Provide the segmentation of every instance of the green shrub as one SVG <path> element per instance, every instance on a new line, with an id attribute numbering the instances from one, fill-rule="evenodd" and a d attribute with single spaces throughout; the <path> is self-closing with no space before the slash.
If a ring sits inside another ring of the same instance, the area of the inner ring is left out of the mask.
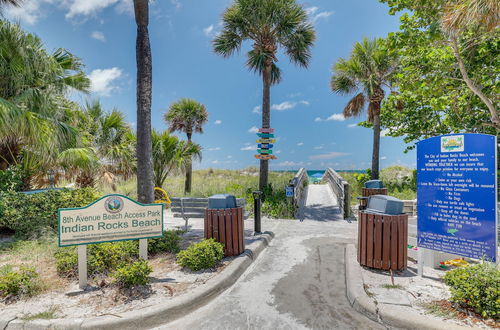
<path id="1" fill-rule="evenodd" d="M 152 254 L 163 252 L 177 253 L 181 250 L 179 244 L 182 239 L 180 235 L 183 231 L 176 230 L 164 231 L 163 237 L 159 238 L 153 239 L 148 240 L 148 252 Z"/>
<path id="2" fill-rule="evenodd" d="M 126 241 L 106 243 L 94 244 L 88 245 L 87 254 L 88 272 L 89 276 L 93 276 L 97 274 L 107 274 L 122 266 L 132 262 L 138 258 L 138 241 Z M 59 275 L 67 277 L 73 277 L 77 275 L 77 268 L 78 260 L 76 247 L 66 247 L 58 250 L 55 254 L 56 264 L 56 268 Z"/>
<path id="3" fill-rule="evenodd" d="M 15 297 L 24 296 L 33 296 L 41 291 L 41 283 L 39 277 L 39 275 L 33 267 L 22 266 L 16 271 L 10 266 L 5 266 L 0 269 L 0 297 L 17 296 Z"/>
<path id="4" fill-rule="evenodd" d="M 187 249 L 182 251 L 177 254 L 177 262 L 182 266 L 188 268 L 193 271 L 198 271 L 204 269 L 213 268 L 224 256 L 224 244 L 217 242 L 213 239 L 206 239 L 198 243 L 192 244 Z"/>
<path id="5" fill-rule="evenodd" d="M 27 189 L 26 182 L 29 177 L 28 172 L 24 170 L 19 166 L 13 166 L 4 170 L 0 170 L 0 191 L 22 191 Z"/>
<path id="6" fill-rule="evenodd" d="M 485 317 L 496 319 L 500 319 L 500 270 L 494 268 L 494 266 L 485 263 L 472 266 L 458 268 L 447 272 L 444 278 L 445 283 L 450 286 L 451 296 L 451 301 L 467 306 L 471 307 L 478 313 Z"/>
<path id="7" fill-rule="evenodd" d="M 115 280 L 115 283 L 122 287 L 126 287 L 126 288 L 139 285 L 145 285 L 149 283 L 149 276 L 153 271 L 146 260 L 139 260 L 131 264 L 127 264 L 117 268 L 115 272 L 113 272 L 112 276 Z"/>
<path id="8" fill-rule="evenodd" d="M 13 229 L 18 237 L 37 237 L 47 229 L 55 230 L 57 227 L 57 210 L 60 208 L 66 208 L 86 206 L 100 197 L 97 191 L 89 188 L 84 189 L 48 191 L 46 192 L 28 195 L 16 192 L 0 192 L 0 228 Z"/>

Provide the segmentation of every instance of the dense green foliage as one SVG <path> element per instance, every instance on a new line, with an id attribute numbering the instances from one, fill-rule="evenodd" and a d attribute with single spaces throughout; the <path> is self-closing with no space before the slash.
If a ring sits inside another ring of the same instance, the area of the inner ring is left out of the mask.
<path id="1" fill-rule="evenodd" d="M 28 172 L 20 166 L 11 166 L 2 172 L 0 169 L 0 191 L 23 191 L 28 189 L 25 184 L 26 181 L 29 176 Z"/>
<path id="2" fill-rule="evenodd" d="M 213 239 L 206 239 L 198 243 L 192 244 L 187 249 L 182 251 L 177 254 L 177 262 L 182 266 L 194 271 L 212 268 L 224 257 L 224 244 L 217 242 Z"/>
<path id="3" fill-rule="evenodd" d="M 111 275 L 113 277 L 116 284 L 122 287 L 129 288 L 135 286 L 141 285 L 145 285 L 149 283 L 149 276 L 153 270 L 146 260 L 138 260 L 133 263 L 124 265 L 116 269 Z"/>
<path id="4" fill-rule="evenodd" d="M 148 240 L 148 252 L 152 254 L 161 253 L 161 252 L 178 253 L 180 250 L 180 243 L 182 239 L 180 235 L 184 232 L 177 230 L 169 230 L 163 232 L 163 237 L 159 238 L 151 239 Z"/>
<path id="5" fill-rule="evenodd" d="M 30 194 L 26 194 L 15 192 L 0 192 L 0 228 L 7 228 L 15 231 L 16 235 L 23 237 L 32 237 L 37 236 L 46 230 L 55 230 L 57 227 L 57 209 L 62 208 L 81 207 L 89 204 L 98 198 L 101 195 L 94 189 L 87 188 L 85 189 L 48 191 L 42 193 Z"/>
<path id="6" fill-rule="evenodd" d="M 270 184 L 263 190 L 264 199 L 262 203 L 261 210 L 262 213 L 268 215 L 269 217 L 281 219 L 291 219 L 295 218 L 295 212 L 296 210 L 294 204 L 288 201 L 286 197 L 286 193 L 284 188 L 280 189 L 274 189 L 272 184 Z M 252 207 L 253 212 L 253 197 L 251 189 L 247 189 L 247 195 L 246 200 L 250 207 Z"/>
<path id="7" fill-rule="evenodd" d="M 12 266 L 7 265 L 0 268 L 0 297 L 3 298 L 9 297 L 32 296 L 38 293 L 42 289 L 39 279 L 39 275 L 33 267 L 21 266 L 18 270 L 14 270 Z"/>
<path id="8" fill-rule="evenodd" d="M 487 263 L 477 265 L 462 267 L 447 272 L 444 278 L 445 283 L 450 286 L 451 296 L 451 300 L 467 307 L 471 307 L 478 313 L 487 318 L 500 319 L 500 271 L 493 266 Z"/>
<path id="9" fill-rule="evenodd" d="M 500 92 L 498 57 L 500 50 L 500 30 L 485 31 L 481 26 L 471 26 L 452 35 L 443 32 L 441 23 L 445 4 L 457 1 L 437 0 L 380 0 L 389 5 L 391 15 L 402 11 L 400 31 L 389 34 L 387 45 L 400 57 L 400 67 L 395 76 L 397 93 L 392 94 L 383 105 L 381 120 L 384 127 L 388 128 L 390 136 L 402 136 L 407 143 L 442 134 L 462 132 L 481 133 L 497 135 L 500 131 L 493 126 L 491 110 L 485 104 L 467 84 L 459 66 L 458 59 L 463 61 L 468 77 L 493 104 L 498 109 L 498 96 Z"/>

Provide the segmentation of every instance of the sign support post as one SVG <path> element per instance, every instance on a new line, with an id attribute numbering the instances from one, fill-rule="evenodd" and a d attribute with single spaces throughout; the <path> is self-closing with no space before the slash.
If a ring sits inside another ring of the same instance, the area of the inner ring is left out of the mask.
<path id="1" fill-rule="evenodd" d="M 148 258 L 148 244 L 147 239 L 139 239 L 139 257 L 144 260 L 147 260 Z"/>
<path id="2" fill-rule="evenodd" d="M 78 245 L 78 270 L 79 284 L 79 288 L 83 290 L 87 287 L 88 280 L 87 277 L 88 273 L 87 272 L 87 245 Z"/>

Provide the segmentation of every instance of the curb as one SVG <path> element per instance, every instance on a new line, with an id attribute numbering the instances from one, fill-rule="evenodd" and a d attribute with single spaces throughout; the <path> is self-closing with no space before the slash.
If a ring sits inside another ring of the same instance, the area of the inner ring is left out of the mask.
<path id="1" fill-rule="evenodd" d="M 3 329 L 125 329 L 139 329 L 156 327 L 178 319 L 190 313 L 211 301 L 235 283 L 235 282 L 253 262 L 275 236 L 273 232 L 266 231 L 247 247 L 244 253 L 231 262 L 219 275 L 207 281 L 205 285 L 201 286 L 186 294 L 160 305 L 147 307 L 140 309 L 122 313 L 89 318 L 23 321 L 19 319 L 7 320 L 0 320 Z"/>
<path id="2" fill-rule="evenodd" d="M 347 298 L 354 309 L 371 319 L 384 325 L 398 328 L 419 330 L 423 329 L 436 330 L 442 329 L 455 330 L 476 329 L 471 327 L 462 326 L 446 322 L 415 313 L 410 314 L 407 309 L 397 305 L 377 304 L 376 301 L 368 296 L 364 289 L 364 284 L 362 276 L 362 269 L 357 260 L 356 248 L 354 244 L 347 244 L 345 251 L 345 269 Z"/>

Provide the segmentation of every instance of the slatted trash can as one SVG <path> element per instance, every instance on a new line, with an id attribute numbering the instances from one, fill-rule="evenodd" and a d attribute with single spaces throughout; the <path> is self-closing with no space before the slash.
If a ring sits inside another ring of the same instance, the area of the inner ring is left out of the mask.
<path id="1" fill-rule="evenodd" d="M 225 256 L 237 256 L 244 252 L 245 248 L 244 235 L 243 207 L 236 207 L 236 199 L 230 195 L 216 195 L 209 198 L 209 207 L 205 210 L 204 225 L 204 236 L 206 239 L 213 238 L 217 241 L 224 244 L 224 250 Z"/>
<path id="2" fill-rule="evenodd" d="M 369 197 L 373 195 L 387 195 L 388 193 L 388 189 L 384 188 L 383 184 L 381 180 L 370 180 L 365 183 L 363 188 L 362 189 L 362 198 L 360 198 L 360 202 L 359 209 L 362 210 L 366 209 L 368 200 Z"/>
<path id="3" fill-rule="evenodd" d="M 358 261 L 361 265 L 373 268 L 387 270 L 404 270 L 407 266 L 408 224 L 408 215 L 402 213 L 403 202 L 393 197 L 389 196 L 376 195 L 369 198 L 367 210 L 361 211 L 358 224 Z"/>

